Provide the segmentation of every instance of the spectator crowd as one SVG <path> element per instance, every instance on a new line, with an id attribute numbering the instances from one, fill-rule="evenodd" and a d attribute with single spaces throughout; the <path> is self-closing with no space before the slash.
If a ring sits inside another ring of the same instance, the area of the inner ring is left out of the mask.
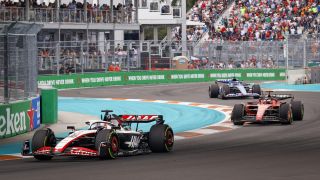
<path id="1" fill-rule="evenodd" d="M 214 24 L 222 14 L 228 7 L 232 2 L 231 0 L 198 0 L 195 4 L 187 14 L 187 21 L 198 23 L 200 25 L 192 25 L 188 26 L 187 31 L 187 40 L 190 41 L 195 41 L 195 42 L 201 39 L 204 33 L 213 28 Z M 181 31 L 174 30 L 174 40 L 180 40 L 181 38 Z"/>
<path id="2" fill-rule="evenodd" d="M 236 0 L 232 11 L 226 17 L 222 18 L 221 24 L 216 29 L 212 29 L 209 35 L 209 39 L 216 40 L 218 39 L 232 41 L 268 41 L 283 40 L 288 36 L 297 36 L 302 35 L 304 31 L 308 31 L 308 29 L 312 28 L 311 24 L 318 15 L 320 8 L 320 0 L 310 0 L 306 1 L 302 0 Z"/>
<path id="3" fill-rule="evenodd" d="M 241 69 L 248 68 L 276 68 L 277 66 L 274 61 L 273 57 L 269 57 L 264 59 L 259 59 L 255 56 L 252 56 L 245 61 L 235 61 L 231 58 L 227 61 L 219 61 L 221 62 L 214 61 L 210 61 L 207 57 L 203 57 L 195 60 L 196 59 L 191 59 L 188 64 L 188 69 L 230 69 L 243 68 Z"/>
<path id="4" fill-rule="evenodd" d="M 126 5 L 119 3 L 111 7 L 107 4 L 102 4 L 98 5 L 87 2 L 86 4 L 87 8 L 87 18 L 88 22 L 103 23 L 125 23 L 123 22 L 130 23 L 134 22 L 133 18 L 134 8 L 132 3 Z M 66 4 L 65 3 L 61 4 L 59 8 L 60 20 L 64 22 L 80 22 L 84 20 L 85 14 L 84 12 L 85 8 L 85 4 L 80 1 L 73 0 Z M 42 19 L 53 21 L 55 16 L 56 3 L 49 2 L 48 4 L 44 3 L 38 4 L 36 0 L 35 0 L 30 3 L 31 19 L 38 21 L 42 21 Z M 0 15 L 5 16 L 5 11 L 9 15 L 13 17 L 23 15 L 19 12 L 19 8 L 25 7 L 25 2 L 21 0 L 17 1 L 1 1 L 0 4 Z M 11 14 L 8 12 L 11 8 Z M 2 19 L 6 17 L 4 17 L 0 17 Z"/>

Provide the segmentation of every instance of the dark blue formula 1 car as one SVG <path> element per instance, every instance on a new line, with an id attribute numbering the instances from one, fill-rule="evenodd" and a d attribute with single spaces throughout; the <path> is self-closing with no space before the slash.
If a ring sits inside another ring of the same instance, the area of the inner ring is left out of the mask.
<path id="1" fill-rule="evenodd" d="M 212 98 L 219 98 L 223 99 L 232 98 L 241 98 L 250 97 L 259 98 L 261 94 L 261 89 L 260 85 L 256 84 L 251 85 L 235 78 L 232 79 L 222 80 L 215 81 L 215 83 L 209 86 L 209 97 Z"/>

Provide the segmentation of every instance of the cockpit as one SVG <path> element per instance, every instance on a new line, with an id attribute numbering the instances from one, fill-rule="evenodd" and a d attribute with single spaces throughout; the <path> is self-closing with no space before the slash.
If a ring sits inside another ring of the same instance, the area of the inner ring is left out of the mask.
<path id="1" fill-rule="evenodd" d="M 95 122 L 90 125 L 89 130 L 94 130 L 104 128 L 106 128 L 111 125 L 110 124 L 109 122 L 104 122 L 98 121 L 100 122 Z"/>

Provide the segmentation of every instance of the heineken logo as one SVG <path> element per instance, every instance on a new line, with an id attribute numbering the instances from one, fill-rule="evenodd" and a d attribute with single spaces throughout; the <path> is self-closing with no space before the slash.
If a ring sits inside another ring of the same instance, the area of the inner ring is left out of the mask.
<path id="1" fill-rule="evenodd" d="M 27 111 L 28 116 L 30 121 L 29 122 L 30 126 L 30 130 L 33 130 L 34 129 L 33 124 L 34 115 L 35 111 L 32 107 L 32 103 L 30 103 L 30 110 Z"/>
<path id="2" fill-rule="evenodd" d="M 27 130 L 26 121 L 26 114 L 24 111 L 18 112 L 13 112 L 10 107 L 7 107 L 4 112 L 6 113 L 0 115 L 0 136 L 10 136 L 15 134 L 19 134 L 26 131 Z"/>
<path id="3" fill-rule="evenodd" d="M 31 100 L 24 101 L 22 102 L 18 102 L 6 105 L 0 105 L 0 138 L 3 138 L 10 137 L 30 131 L 34 130 L 40 126 L 40 97 L 36 97 Z"/>

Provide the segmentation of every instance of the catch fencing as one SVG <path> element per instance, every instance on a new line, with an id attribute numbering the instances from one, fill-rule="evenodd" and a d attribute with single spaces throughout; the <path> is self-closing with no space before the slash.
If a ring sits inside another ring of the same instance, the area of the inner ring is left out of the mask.
<path id="1" fill-rule="evenodd" d="M 30 24 L 17 23 L 13 23 L 9 25 L 1 25 L 0 28 L 0 103 L 7 103 L 18 100 L 25 100 L 31 97 L 35 97 L 37 94 L 37 61 L 35 60 L 37 56 L 36 35 L 40 29 L 40 25 Z"/>
<path id="2" fill-rule="evenodd" d="M 119 69 L 127 71 L 156 70 L 175 69 L 173 58 L 183 54 L 189 59 L 188 68 L 193 69 L 224 69 L 247 68 L 284 68 L 288 69 L 303 68 L 317 64 L 320 60 L 320 39 L 311 37 L 300 37 L 290 38 L 285 41 L 231 41 L 219 42 L 207 41 L 198 43 L 192 42 L 187 42 L 187 51 L 182 53 L 182 43 L 178 41 L 99 41 L 95 42 L 81 41 L 39 42 L 38 43 L 38 68 L 40 74 L 62 74 L 106 71 L 110 70 L 110 65 L 113 68 L 119 67 Z"/>

